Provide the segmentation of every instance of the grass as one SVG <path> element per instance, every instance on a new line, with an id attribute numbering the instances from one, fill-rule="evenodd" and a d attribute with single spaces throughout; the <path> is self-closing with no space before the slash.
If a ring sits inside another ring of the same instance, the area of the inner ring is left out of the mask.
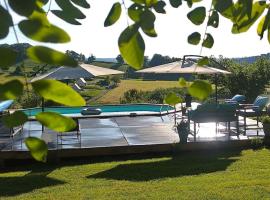
<path id="1" fill-rule="evenodd" d="M 21 81 L 23 83 L 25 83 L 24 78 L 23 76 L 13 76 L 7 74 L 7 73 L 4 73 L 0 74 L 0 84 L 2 84 L 12 80 L 17 79 Z"/>
<path id="2" fill-rule="evenodd" d="M 168 88 L 177 87 L 179 86 L 178 81 L 152 81 L 132 80 L 122 80 L 118 87 L 115 88 L 108 92 L 97 101 L 100 103 L 105 103 L 103 104 L 110 103 L 119 103 L 120 98 L 123 96 L 124 92 L 125 92 L 131 89 L 134 89 L 146 91 L 150 91 L 154 90 L 158 88 Z"/>
<path id="3" fill-rule="evenodd" d="M 130 156 L 122 157 L 117 161 L 115 156 L 109 160 L 99 159 L 88 159 L 73 161 L 62 161 L 61 165 L 38 164 L 29 166 L 17 165 L 19 167 L 9 167 L 7 171 L 0 173 L 0 191 L 1 199 L 102 199 L 151 199 L 203 199 L 207 200 L 212 199 L 270 199 L 270 152 L 267 148 L 258 150 L 234 150 L 209 152 L 183 153 L 175 155 L 165 155 L 157 157 L 146 157 Z"/>
<path id="4" fill-rule="evenodd" d="M 85 89 L 84 91 L 80 92 L 82 96 L 87 102 L 88 103 L 90 103 L 92 99 L 93 98 L 98 96 L 104 92 L 104 90 L 98 89 Z"/>

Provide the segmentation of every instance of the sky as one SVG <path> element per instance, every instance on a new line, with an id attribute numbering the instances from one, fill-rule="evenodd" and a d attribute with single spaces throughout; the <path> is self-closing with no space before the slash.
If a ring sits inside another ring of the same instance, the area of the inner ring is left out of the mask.
<path id="1" fill-rule="evenodd" d="M 122 13 L 121 17 L 117 23 L 109 27 L 103 27 L 104 21 L 112 5 L 118 0 L 88 0 L 91 6 L 91 9 L 81 9 L 86 16 L 86 19 L 79 21 L 83 24 L 79 26 L 71 25 L 59 19 L 50 12 L 48 16 L 51 23 L 60 27 L 69 33 L 71 37 L 71 42 L 63 44 L 44 44 L 47 46 L 64 52 L 66 50 L 73 50 L 79 53 L 83 53 L 87 57 L 92 54 L 99 58 L 114 58 L 119 54 L 118 43 L 118 38 L 121 33 L 127 26 L 127 19 L 131 25 L 132 21 L 127 18 L 125 8 L 122 5 Z M 185 2 L 178 9 L 172 8 L 166 0 L 167 6 L 165 7 L 167 14 L 156 14 L 155 28 L 158 35 L 156 38 L 151 38 L 142 33 L 146 46 L 145 55 L 151 57 L 156 53 L 173 57 L 181 57 L 184 55 L 193 54 L 198 55 L 200 52 L 200 45 L 196 46 L 188 44 L 187 39 L 188 35 L 196 31 L 203 33 L 206 26 L 206 19 L 204 24 L 199 26 L 193 25 L 186 17 L 187 13 L 191 10 L 187 7 Z M 242 57 L 258 55 L 270 52 L 269 49 L 270 45 L 267 40 L 267 34 L 262 41 L 257 34 L 256 29 L 258 22 L 246 33 L 238 34 L 231 34 L 232 23 L 227 19 L 220 17 L 220 23 L 218 29 L 211 27 L 208 28 L 208 32 L 211 33 L 215 40 L 214 46 L 211 49 L 203 48 L 202 55 L 207 56 L 213 55 L 217 56 L 221 55 L 225 57 Z M 33 45 L 41 44 L 28 39 L 16 28 L 19 38 L 19 42 L 27 42 Z M 8 37 L 0 41 L 0 43 L 7 43 L 11 44 L 16 43 L 13 31 L 11 29 Z M 193 5 L 193 8 L 200 6 L 204 6 L 209 10 L 211 0 L 204 0 L 204 1 Z M 21 17 L 14 15 L 15 24 Z M 57 9 L 57 6 L 53 2 L 52 9 Z M 130 0 L 125 0 L 128 7 Z M 0 0 L 2 6 L 3 0 Z"/>

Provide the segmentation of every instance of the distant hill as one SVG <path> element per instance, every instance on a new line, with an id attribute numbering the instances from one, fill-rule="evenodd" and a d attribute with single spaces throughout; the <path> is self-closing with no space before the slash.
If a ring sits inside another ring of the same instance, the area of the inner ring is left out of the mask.
<path id="1" fill-rule="evenodd" d="M 233 60 L 235 60 L 237 62 L 244 63 L 242 62 L 249 63 L 253 63 L 258 59 L 262 57 L 265 58 L 270 59 L 270 53 L 266 53 L 268 54 L 263 54 L 255 56 L 245 57 L 237 58 L 233 58 Z"/>
<path id="2" fill-rule="evenodd" d="M 117 60 L 114 58 L 96 58 L 95 61 L 102 62 L 115 63 L 117 63 Z"/>

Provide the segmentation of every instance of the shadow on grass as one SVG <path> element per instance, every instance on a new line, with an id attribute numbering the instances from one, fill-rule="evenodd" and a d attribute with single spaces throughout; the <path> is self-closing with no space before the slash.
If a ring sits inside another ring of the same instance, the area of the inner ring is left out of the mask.
<path id="1" fill-rule="evenodd" d="M 140 181 L 146 181 L 159 179 L 164 178 L 168 178 L 186 176 L 196 175 L 215 172 L 222 171 L 226 170 L 229 165 L 238 160 L 236 157 L 240 155 L 241 151 L 221 152 L 214 152 L 210 153 L 209 151 L 204 153 L 193 152 L 180 155 L 174 155 L 171 159 L 167 160 L 157 161 L 150 161 L 142 163 L 121 164 L 112 169 L 95 174 L 87 177 L 88 178 L 98 178 L 119 180 Z"/>
<path id="2" fill-rule="evenodd" d="M 55 179 L 46 176 L 51 173 L 55 168 L 48 168 L 46 169 L 44 168 L 40 170 L 34 169 L 30 172 L 27 174 L 23 176 L 14 176 L 0 177 L 0 186 L 1 184 L 0 190 L 0 194 L 2 197 L 5 196 L 14 196 L 26 193 L 31 192 L 34 190 L 57 185 L 64 184 L 65 182 Z"/>

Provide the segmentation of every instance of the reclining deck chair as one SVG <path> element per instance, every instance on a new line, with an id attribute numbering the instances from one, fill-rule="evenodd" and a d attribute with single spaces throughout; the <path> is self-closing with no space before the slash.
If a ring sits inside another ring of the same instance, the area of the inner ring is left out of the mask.
<path id="1" fill-rule="evenodd" d="M 14 140 L 14 138 L 17 134 L 22 133 L 23 129 L 23 124 L 15 127 L 8 127 L 4 124 L 3 119 L 4 116 L 9 115 L 10 115 L 10 113 L 7 109 L 12 105 L 14 101 L 12 100 L 8 100 L 0 102 L 0 138 L 5 139 L 10 139 L 12 143 L 11 144 L 11 148 L 13 148 Z M 9 142 L 5 142 L 7 143 L 4 143 L 3 147 L 7 145 L 5 144 L 9 144 Z M 22 145 L 22 139 L 21 141 L 21 147 Z M 1 145 L 0 147 L 1 149 Z"/>
<path id="2" fill-rule="evenodd" d="M 266 113 L 266 112 L 264 109 L 269 101 L 269 98 L 267 97 L 262 96 L 258 96 L 253 103 L 254 104 L 239 104 L 240 108 L 238 111 L 238 115 L 243 117 L 244 123 L 241 127 L 244 127 L 244 135 L 246 135 L 246 130 L 251 129 L 253 128 L 247 128 L 250 126 L 254 126 L 254 125 L 258 126 L 254 129 L 259 129 L 259 117 Z M 247 117 L 256 117 L 256 124 L 251 124 L 247 125 L 246 120 Z"/>
<path id="3" fill-rule="evenodd" d="M 234 95 L 231 99 L 225 99 L 225 103 L 231 103 L 240 104 L 238 103 L 242 104 L 240 103 L 245 103 L 246 99 L 247 98 L 243 95 L 238 94 Z"/>

